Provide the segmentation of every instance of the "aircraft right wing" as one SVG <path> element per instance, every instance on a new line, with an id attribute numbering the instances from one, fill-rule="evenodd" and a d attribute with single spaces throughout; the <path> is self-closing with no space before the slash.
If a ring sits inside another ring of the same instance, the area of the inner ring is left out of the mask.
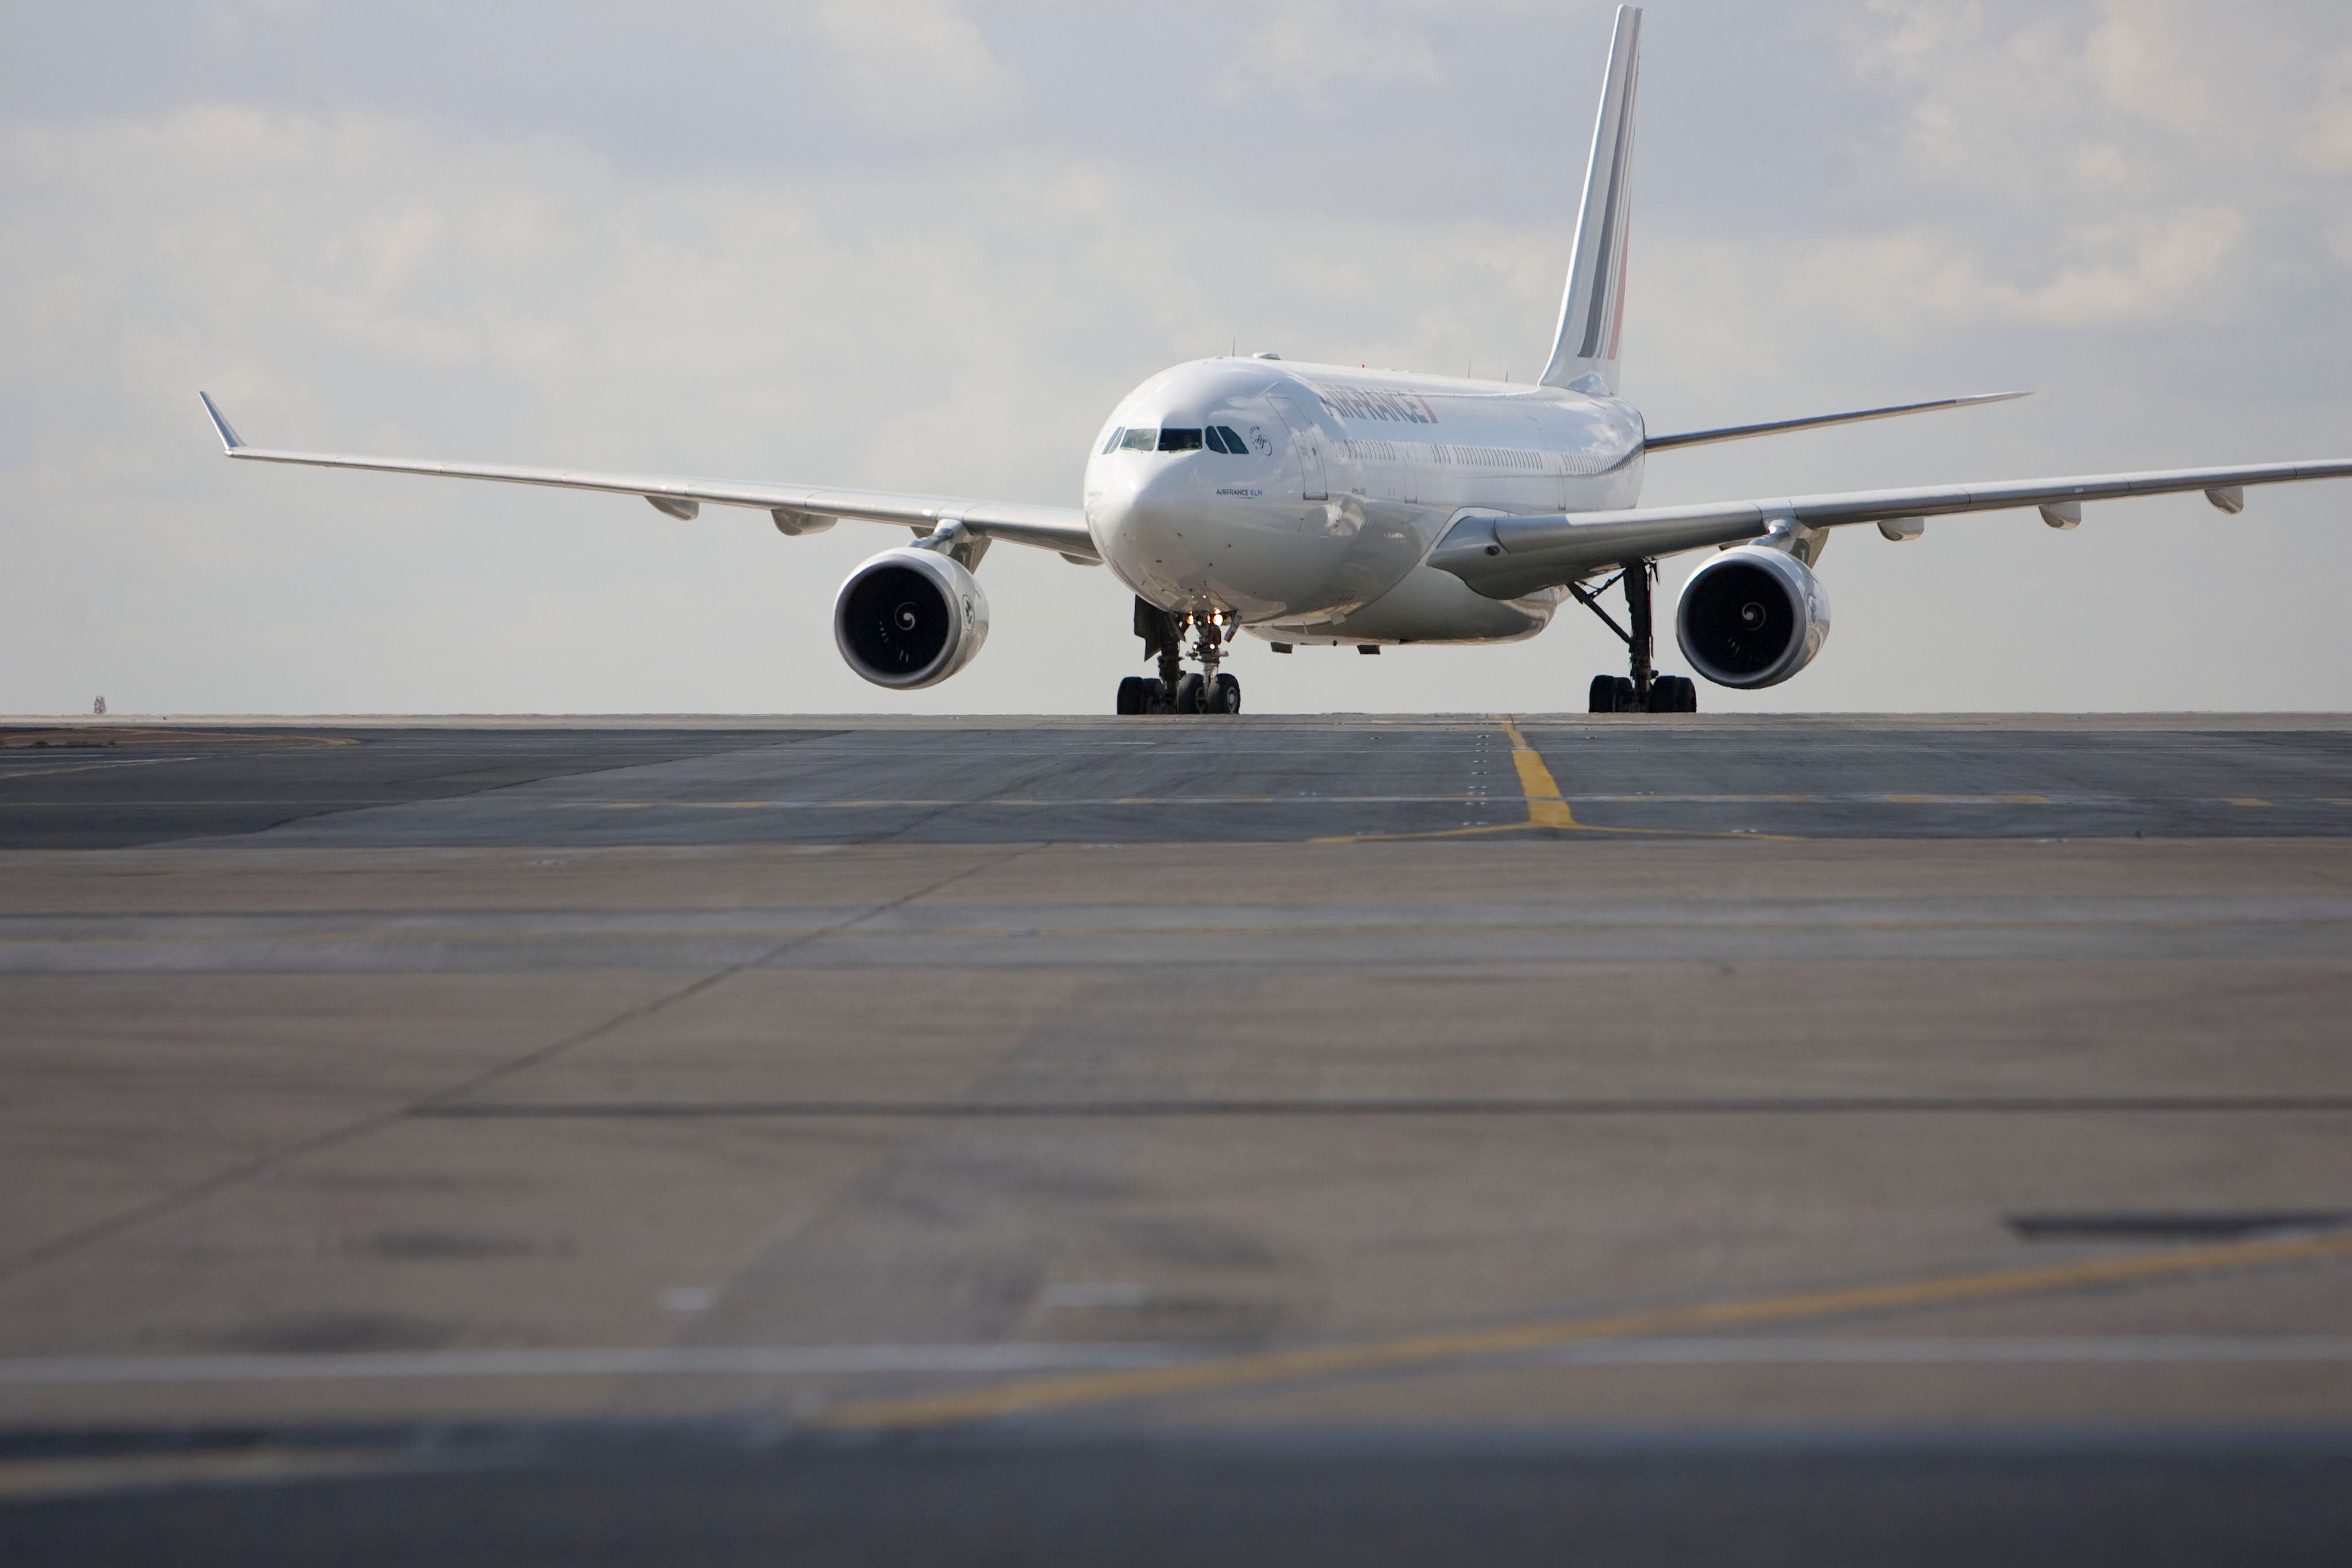
<path id="1" fill-rule="evenodd" d="M 471 479 L 638 496 L 667 515 L 690 520 L 704 503 L 769 510 L 779 530 L 790 535 L 821 531 L 838 519 L 902 524 L 922 536 L 958 521 L 970 535 L 1054 550 L 1075 564 L 1099 565 L 1100 558 L 1078 509 L 1031 504 L 758 482 L 740 482 L 264 448 L 246 444 L 207 394 L 198 392 L 227 456 L 253 461 Z"/>
<path id="2" fill-rule="evenodd" d="M 2218 509 L 2233 514 L 2242 510 L 2245 486 L 2352 476 L 2352 458 L 1841 493 L 1675 507 L 1533 516 L 1462 517 L 1441 540 L 1427 560 L 1487 597 L 1507 599 L 1582 580 L 1598 572 L 1684 551 L 1861 523 L 1878 523 L 1892 538 L 1916 537 L 1927 517 L 2038 507 L 2053 528 L 2074 528 L 2086 501 L 2202 491 Z"/>

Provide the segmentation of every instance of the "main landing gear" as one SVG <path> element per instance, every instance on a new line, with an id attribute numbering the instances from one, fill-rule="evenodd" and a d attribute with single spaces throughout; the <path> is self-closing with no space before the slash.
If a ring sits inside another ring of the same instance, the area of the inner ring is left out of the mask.
<path id="1" fill-rule="evenodd" d="M 1145 656 L 1157 658 L 1157 677 L 1129 676 L 1118 683 L 1116 712 L 1120 715 L 1238 714 L 1241 710 L 1241 687 L 1236 678 L 1217 669 L 1223 656 L 1228 628 L 1221 615 L 1180 617 L 1139 599 L 1135 602 L 1134 632 L 1145 643 Z M 1183 638 L 1189 631 L 1196 638 L 1192 654 L 1203 667 L 1201 674 L 1183 671 Z"/>
<path id="2" fill-rule="evenodd" d="M 1589 692 L 1589 713 L 1695 713 L 1697 709 L 1696 685 L 1689 678 L 1659 674 L 1652 665 L 1653 644 L 1652 588 L 1657 569 L 1652 560 L 1636 562 L 1593 592 L 1571 582 L 1569 591 L 1628 645 L 1630 677 L 1595 675 Z M 1599 603 L 1597 594 L 1622 580 L 1626 595 L 1631 630 L 1620 626 Z"/>

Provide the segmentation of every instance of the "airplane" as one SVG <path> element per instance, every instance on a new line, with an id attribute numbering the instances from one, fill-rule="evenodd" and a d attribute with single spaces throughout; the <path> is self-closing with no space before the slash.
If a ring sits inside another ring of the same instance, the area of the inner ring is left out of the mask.
<path id="1" fill-rule="evenodd" d="M 937 685 L 970 664 L 986 641 L 990 611 L 975 573 L 996 541 L 1055 551 L 1076 565 L 1104 567 L 1134 594 L 1134 629 L 1153 672 L 1118 683 L 1118 715 L 1239 713 L 1239 680 L 1220 667 L 1244 632 L 1288 654 L 1295 647 L 1504 643 L 1534 637 L 1570 599 L 1596 613 L 1627 645 L 1628 674 L 1594 677 L 1587 702 L 1592 713 L 1696 712 L 1696 683 L 1655 669 L 1652 586 L 1662 557 L 1717 550 L 1685 582 L 1671 613 L 1677 644 L 1697 675 L 1730 689 L 1757 689 L 1789 680 L 1818 656 L 1831 630 L 1828 602 L 1815 570 L 1831 529 L 1870 523 L 1890 541 L 1920 538 L 1928 517 L 2034 507 L 2052 528 L 2075 528 L 2086 502 L 2196 490 L 2233 516 L 2252 486 L 2352 476 L 2351 459 L 1895 488 L 1646 508 L 1636 504 L 1651 453 L 1990 402 L 2025 394 L 1990 393 L 1654 436 L 1619 389 L 1642 10 L 1618 8 L 1565 294 L 1545 371 L 1532 384 L 1287 361 L 1270 352 L 1198 361 L 1161 371 L 1117 402 L 1088 449 L 1079 508 L 924 495 L 277 450 L 246 444 L 206 393 L 199 394 L 227 455 L 247 460 L 478 479 L 638 496 L 672 518 L 692 519 L 703 505 L 765 509 L 786 537 L 821 532 L 844 520 L 907 526 L 914 538 L 860 563 L 837 591 L 832 619 L 840 654 L 867 682 L 902 691 Z M 1600 602 L 1612 586 L 1626 601 L 1622 625 Z"/>

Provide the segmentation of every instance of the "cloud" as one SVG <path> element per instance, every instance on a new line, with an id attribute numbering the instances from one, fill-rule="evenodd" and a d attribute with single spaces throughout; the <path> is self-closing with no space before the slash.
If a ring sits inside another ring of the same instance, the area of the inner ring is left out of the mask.
<path id="1" fill-rule="evenodd" d="M 2002 277 L 1979 255 L 1935 229 L 1914 227 L 1876 235 L 1728 242 L 1678 239 L 1649 245 L 1641 288 L 1628 317 L 1639 364 L 1656 352 L 1706 364 L 1720 375 L 1764 379 L 1819 353 L 1822 341 L 1843 333 L 1881 343 L 1933 344 L 1975 329 L 2021 328 L 2069 333 L 2146 327 L 2195 314 L 2210 317 L 2210 296 L 2222 286 L 2247 225 L 2242 214 L 2229 208 L 2186 209 L 2137 229 L 2089 228 L 2067 236 L 2063 257 L 2028 277 Z"/>
<path id="2" fill-rule="evenodd" d="M 2130 176 L 2129 162 L 2120 149 L 2110 143 L 2090 143 L 2077 148 L 2072 157 L 2073 169 L 2077 178 L 2086 183 L 2123 184 Z"/>
<path id="3" fill-rule="evenodd" d="M 2120 188 L 2158 175 L 2182 186 L 2206 178 L 2214 164 L 2288 137 L 2308 76 L 2308 62 L 2282 48 L 2291 20 L 2252 15 L 2217 28 L 2213 12 L 2200 13 L 2192 31 L 2170 0 L 2104 0 L 2099 4 L 2026 5 L 1990 0 L 1960 5 L 1918 0 L 1875 0 L 1866 10 L 1826 12 L 1816 25 L 1838 44 L 1856 78 L 1884 94 L 1884 128 L 1870 140 L 1900 156 L 1907 174 L 2015 196 L 2058 192 L 2085 183 Z"/>
<path id="4" fill-rule="evenodd" d="M 2127 222 L 2092 223 L 1988 245 L 1982 232 L 1922 223 L 1852 230 L 1636 235 L 1643 257 L 1628 313 L 1629 387 L 1658 424 L 1720 423 L 1930 392 L 2004 385 L 2076 386 L 2085 393 L 2066 417 L 2134 405 L 2147 429 L 2200 423 L 2195 413 L 2165 404 L 2161 381 L 2112 368 L 2144 348 L 2159 367 L 2221 322 L 2233 323 L 2243 342 L 2270 341 L 2281 303 L 2260 288 L 2248 212 L 2220 205 L 2179 208 Z M 1654 474 L 1663 504 L 1742 493 L 1782 461 L 1794 464 L 1784 483 L 1800 489 L 1855 488 L 1857 475 L 1831 463 L 1804 473 L 1801 443 L 1727 452 L 1717 481 L 1694 489 L 1670 488 L 1699 464 L 1662 465 Z M 1887 431 L 1880 439 L 1931 453 L 1955 441 L 1979 473 L 2018 475 L 2079 470 L 2086 459 L 2082 447 L 2000 456 L 1983 439 L 2015 435 L 1990 422 Z M 2118 450 L 2091 466 L 2155 461 L 2158 455 Z M 2036 419 L 2062 415 L 2055 399 L 2035 404 Z M 1909 483 L 1900 469 L 1880 471 L 1875 483 Z M 1828 458 L 1853 444 L 1842 438 L 1819 449 Z"/>
<path id="5" fill-rule="evenodd" d="M 784 23 L 789 35 L 813 37 L 837 72 L 837 88 L 853 111 L 868 123 L 888 131 L 935 131 L 962 125 L 1002 110 L 1017 87 L 1013 73 L 998 58 L 961 0 L 823 0 L 813 11 L 795 5 Z"/>
<path id="6" fill-rule="evenodd" d="M 2335 94 L 2305 120 L 2297 149 L 2307 166 L 2324 172 L 2339 172 L 2352 169 L 2352 50 L 2347 50 L 2331 60 L 2328 73 Z"/>
<path id="7" fill-rule="evenodd" d="M 2297 148 L 2306 162 L 2317 170 L 2331 173 L 2352 169 L 2352 101 L 2338 101 L 2315 111 L 2306 122 L 2306 131 Z"/>
<path id="8" fill-rule="evenodd" d="M 1256 21 L 1222 76 L 1222 86 L 1229 98 L 1264 91 L 1295 95 L 1311 108 L 1328 108 L 1334 89 L 1343 84 L 1440 84 L 1447 75 L 1425 25 L 1381 15 L 1375 7 L 1341 8 L 1334 0 L 1295 0 Z"/>
<path id="9" fill-rule="evenodd" d="M 2076 237 L 2078 257 L 2039 286 L 1985 285 L 1979 296 L 1996 311 L 2017 320 L 2075 328 L 2159 319 L 2182 308 L 2220 277 L 2246 229 L 2245 216 L 2232 208 L 2213 206 L 2187 209 L 2130 233 L 2095 228 Z"/>
<path id="10" fill-rule="evenodd" d="M 2217 117 L 2206 80 L 2189 65 L 2171 6 L 2166 0 L 2106 0 L 2103 21 L 2090 33 L 2083 50 L 2084 62 L 2108 101 L 2122 110 L 2149 117 L 2180 131 L 2195 131 L 2212 126 Z"/>

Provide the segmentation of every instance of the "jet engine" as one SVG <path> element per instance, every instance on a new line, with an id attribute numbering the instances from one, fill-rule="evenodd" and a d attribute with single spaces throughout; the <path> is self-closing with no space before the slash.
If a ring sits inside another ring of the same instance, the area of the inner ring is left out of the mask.
<path id="1" fill-rule="evenodd" d="M 898 689 L 916 689 L 940 682 L 970 663 L 983 644 L 990 626 L 987 601 L 974 577 L 961 565 L 939 550 L 902 547 L 882 552 L 861 564 L 845 581 L 835 601 L 834 626 L 837 647 L 853 670 L 869 682 Z"/>
<path id="2" fill-rule="evenodd" d="M 1694 670 L 1713 683 L 1738 689 L 1773 685 L 1794 675 L 1814 658 L 1827 639 L 1831 619 L 1825 596 L 1813 572 L 1793 555 L 1769 548 L 1748 546 L 1723 551 L 1685 581 L 1675 612 L 1676 642 Z"/>

